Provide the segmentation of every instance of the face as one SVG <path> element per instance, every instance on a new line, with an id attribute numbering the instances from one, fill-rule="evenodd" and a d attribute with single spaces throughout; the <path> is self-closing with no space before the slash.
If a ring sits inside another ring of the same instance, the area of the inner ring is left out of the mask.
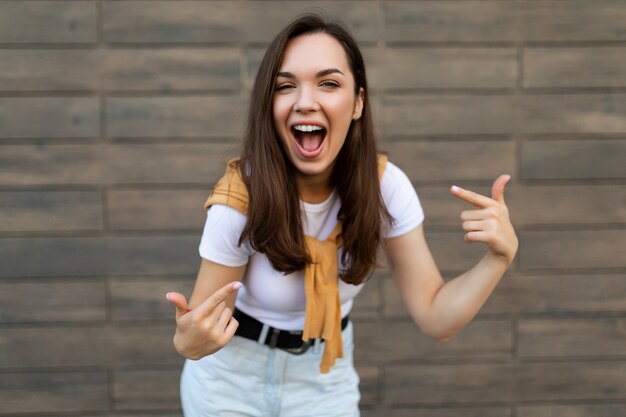
<path id="1" fill-rule="evenodd" d="M 355 92 L 355 81 L 344 49 L 336 39 L 324 32 L 299 36 L 288 42 L 275 84 L 273 100 L 273 118 L 275 126 L 289 157 L 301 176 L 318 176 L 328 179 L 335 160 L 346 139 L 347 133 L 352 122 L 360 117 L 363 105 L 363 89 L 358 96 Z"/>

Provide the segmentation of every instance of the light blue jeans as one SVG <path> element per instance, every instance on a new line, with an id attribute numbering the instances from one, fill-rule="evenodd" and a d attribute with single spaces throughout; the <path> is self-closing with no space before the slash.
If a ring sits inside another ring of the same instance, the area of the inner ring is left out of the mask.
<path id="1" fill-rule="evenodd" d="M 294 355 L 280 349 L 276 349 L 235 335 L 228 345 L 214 354 L 195 361 L 187 359 L 184 364 L 180 387 L 181 399 L 184 417 L 359 417 L 359 378 L 353 365 L 353 325 L 350 321 L 342 333 L 343 340 L 344 358 L 338 359 L 328 374 L 321 374 L 319 367 L 324 345 L 313 346 L 303 355 Z"/>

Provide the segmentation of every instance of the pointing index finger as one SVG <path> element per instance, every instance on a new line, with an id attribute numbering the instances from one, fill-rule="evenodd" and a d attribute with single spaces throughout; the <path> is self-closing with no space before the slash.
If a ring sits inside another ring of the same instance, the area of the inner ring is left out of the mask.
<path id="1" fill-rule="evenodd" d="M 219 304 L 224 301 L 227 297 L 238 290 L 243 285 L 239 282 L 235 281 L 227 284 L 218 290 L 210 296 L 197 308 L 201 314 L 205 315 L 209 315 L 215 308 Z"/>
<path id="2" fill-rule="evenodd" d="M 479 194 L 472 191 L 461 188 L 455 185 L 450 188 L 451 193 L 463 200 L 475 206 L 480 208 L 484 208 L 496 205 L 497 203 L 496 201 L 488 197 Z"/>

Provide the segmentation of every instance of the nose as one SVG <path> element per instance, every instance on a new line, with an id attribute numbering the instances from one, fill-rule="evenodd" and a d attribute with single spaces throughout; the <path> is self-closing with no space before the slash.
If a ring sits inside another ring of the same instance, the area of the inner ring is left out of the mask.
<path id="1" fill-rule="evenodd" d="M 316 111 L 320 110 L 320 105 L 317 99 L 315 92 L 311 88 L 304 87 L 300 88 L 294 106 L 294 111 L 302 113 L 307 113 L 312 111 Z"/>

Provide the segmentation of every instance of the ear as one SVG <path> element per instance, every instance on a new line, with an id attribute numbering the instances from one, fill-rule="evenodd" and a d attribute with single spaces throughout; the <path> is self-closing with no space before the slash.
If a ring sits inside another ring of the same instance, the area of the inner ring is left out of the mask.
<path id="1" fill-rule="evenodd" d="M 361 117 L 364 103 L 365 96 L 365 92 L 363 88 L 361 87 L 357 98 L 356 101 L 352 119 L 357 120 Z"/>

